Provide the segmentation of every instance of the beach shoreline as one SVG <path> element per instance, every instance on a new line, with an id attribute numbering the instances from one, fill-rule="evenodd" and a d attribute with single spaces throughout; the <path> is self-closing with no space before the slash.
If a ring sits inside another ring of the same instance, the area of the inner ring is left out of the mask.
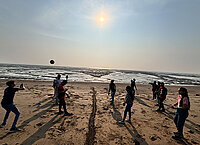
<path id="1" fill-rule="evenodd" d="M 166 112 L 164 113 L 159 113 L 155 111 L 157 109 L 155 100 L 152 100 L 151 84 L 141 85 L 143 84 L 137 84 L 136 98 L 132 110 L 132 124 L 119 125 L 117 122 L 122 118 L 124 110 L 124 106 L 122 105 L 125 94 L 125 87 L 131 84 L 123 83 L 116 83 L 117 89 L 114 107 L 110 105 L 110 96 L 107 95 L 109 83 L 89 82 L 70 82 L 66 85 L 70 98 L 66 98 L 67 108 L 68 111 L 74 114 L 73 116 L 68 116 L 58 115 L 58 106 L 54 105 L 55 101 L 53 94 L 52 81 L 24 80 L 15 80 L 16 86 L 17 88 L 22 82 L 26 89 L 16 93 L 14 101 L 21 114 L 17 126 L 23 130 L 12 134 L 7 134 L 11 126 L 14 117 L 14 113 L 11 113 L 6 126 L 0 129 L 0 144 L 49 144 L 85 144 L 90 130 L 95 133 L 94 137 L 91 139 L 94 144 L 133 144 L 137 142 L 141 144 L 175 144 L 180 144 L 171 138 L 176 128 L 172 120 L 176 111 L 169 106 L 176 102 L 177 96 L 177 91 L 180 86 L 172 86 L 166 85 L 168 91 L 168 95 L 165 102 Z M 200 100 L 199 94 L 200 86 L 185 86 L 188 90 L 191 104 L 190 114 L 186 121 L 186 124 L 184 128 L 184 135 L 187 140 L 186 141 L 192 144 L 199 143 L 200 125 L 200 110 L 199 106 Z M 9 79 L 1 79 L 0 84 L 0 101 L 2 98 L 4 89 L 6 88 L 5 82 Z M 0 106 L 0 121 L 2 121 L 6 111 Z M 96 103 L 96 109 L 92 117 L 91 115 L 95 97 Z M 92 118 L 93 126 L 88 124 L 91 117 Z"/>

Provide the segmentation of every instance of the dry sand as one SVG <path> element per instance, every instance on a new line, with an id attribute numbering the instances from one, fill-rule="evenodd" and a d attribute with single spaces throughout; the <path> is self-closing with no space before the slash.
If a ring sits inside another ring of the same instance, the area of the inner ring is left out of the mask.
<path id="1" fill-rule="evenodd" d="M 52 82 L 46 81 L 24 81 L 16 80 L 16 86 L 19 86 L 23 81 L 26 90 L 17 92 L 14 101 L 21 114 L 17 125 L 22 131 L 10 134 L 8 132 L 12 124 L 14 117 L 13 113 L 10 114 L 8 121 L 5 127 L 0 129 L 0 144 L 9 145 L 23 144 L 26 145 L 36 144 L 41 145 L 47 145 L 56 144 L 54 145 L 76 144 L 80 145 L 85 144 L 126 144 L 130 145 L 135 144 L 139 144 L 143 145 L 147 144 L 151 145 L 172 144 L 200 144 L 200 109 L 199 105 L 200 101 L 200 86 L 187 86 L 191 102 L 191 109 L 189 112 L 189 116 L 186 121 L 184 128 L 184 135 L 185 139 L 182 141 L 174 141 L 171 137 L 176 129 L 172 119 L 176 110 L 170 108 L 170 105 L 176 103 L 178 86 L 166 86 L 168 90 L 168 95 L 165 103 L 166 113 L 159 113 L 155 111 L 158 107 L 154 106 L 157 102 L 152 99 L 151 85 L 137 85 L 138 89 L 132 110 L 132 124 L 119 125 L 117 122 L 121 120 L 124 110 L 124 106 L 122 105 L 125 94 L 125 88 L 127 84 L 116 84 L 117 88 L 114 107 L 110 105 L 110 96 L 107 96 L 107 92 L 108 84 L 98 83 L 67 83 L 68 93 L 71 97 L 66 99 L 68 112 L 75 114 L 69 117 L 69 116 L 58 115 L 58 106 L 54 104 Z M 6 87 L 5 82 L 8 80 L 0 80 L 0 98 L 2 100 L 3 92 Z M 1 123 L 5 114 L 5 110 L 0 106 L 0 121 Z"/>

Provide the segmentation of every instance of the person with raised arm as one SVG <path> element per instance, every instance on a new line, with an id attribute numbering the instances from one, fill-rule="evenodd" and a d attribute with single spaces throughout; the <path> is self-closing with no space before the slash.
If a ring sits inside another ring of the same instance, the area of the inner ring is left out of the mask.
<path id="1" fill-rule="evenodd" d="M 14 132 L 19 131 L 21 130 L 16 127 L 16 126 L 18 119 L 20 115 L 20 113 L 16 106 L 15 105 L 13 101 L 14 99 L 15 93 L 20 90 L 24 90 L 25 89 L 22 83 L 19 88 L 15 88 L 15 82 L 13 81 L 9 81 L 5 84 L 8 86 L 4 91 L 4 95 L 3 98 L 1 102 L 2 107 L 6 110 L 6 112 L 3 122 L 0 126 L 0 128 L 3 128 L 6 124 L 7 120 L 11 111 L 12 112 L 15 114 L 15 117 L 11 128 L 9 132 L 11 133 Z"/>

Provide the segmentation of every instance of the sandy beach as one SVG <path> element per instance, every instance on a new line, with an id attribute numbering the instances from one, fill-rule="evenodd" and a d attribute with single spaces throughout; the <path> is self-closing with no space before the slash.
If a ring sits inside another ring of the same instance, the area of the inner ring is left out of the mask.
<path id="1" fill-rule="evenodd" d="M 20 80 L 15 80 L 16 86 L 17 88 L 22 82 L 26 89 L 16 93 L 14 101 L 21 114 L 17 124 L 21 131 L 16 133 L 8 134 L 10 128 L 14 118 L 14 114 L 12 112 L 5 127 L 0 129 L 0 144 L 5 145 L 17 145 L 15 144 L 30 145 L 32 144 L 37 145 L 61 145 L 73 144 L 77 145 L 88 144 L 103 144 L 107 145 L 112 144 L 125 144 L 129 145 L 133 144 L 150 145 L 163 145 L 168 144 L 172 145 L 181 144 L 200 144 L 200 109 L 199 105 L 200 101 L 200 86 L 185 86 L 188 90 L 191 104 L 191 108 L 189 112 L 189 116 L 185 122 L 184 131 L 184 135 L 185 139 L 182 141 L 177 141 L 171 138 L 176 128 L 172 120 L 176 111 L 170 107 L 172 104 L 176 103 L 178 86 L 165 86 L 168 90 L 168 96 L 164 103 L 167 112 L 161 113 L 155 111 L 158 107 L 155 106 L 156 102 L 152 97 L 151 85 L 137 85 L 136 97 L 132 109 L 132 123 L 127 123 L 124 125 L 117 124 L 122 118 L 124 110 L 124 106 L 122 104 L 126 93 L 125 88 L 128 84 L 116 84 L 117 88 L 115 99 L 115 105 L 111 107 L 110 102 L 111 97 L 107 95 L 108 89 L 108 84 L 100 83 L 87 83 L 69 82 L 66 87 L 71 98 L 66 98 L 67 108 L 68 112 L 73 113 L 73 116 L 68 116 L 58 115 L 58 105 L 55 105 L 55 101 L 53 94 L 52 81 L 32 81 L 28 80 L 24 81 Z M 6 87 L 5 82 L 8 80 L 0 80 L 0 100 L 2 100 L 3 92 Z M 2 122 L 6 111 L 0 106 L 0 122 Z"/>

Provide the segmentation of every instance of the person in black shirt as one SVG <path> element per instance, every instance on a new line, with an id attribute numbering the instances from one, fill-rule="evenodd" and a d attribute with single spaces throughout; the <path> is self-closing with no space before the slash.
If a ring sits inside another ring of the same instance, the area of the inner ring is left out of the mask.
<path id="1" fill-rule="evenodd" d="M 2 107 L 6 110 L 6 112 L 3 122 L 0 126 L 0 128 L 4 127 L 6 124 L 8 118 L 11 111 L 14 113 L 15 113 L 15 117 L 14 121 L 10 130 L 10 132 L 14 132 L 19 131 L 19 130 L 20 129 L 16 128 L 16 126 L 20 113 L 13 102 L 14 96 L 15 96 L 15 92 L 17 92 L 19 90 L 24 90 L 23 84 L 20 85 L 20 88 L 15 88 L 14 89 L 15 85 L 14 81 L 9 81 L 5 84 L 8 86 L 4 91 L 4 95 L 3 98 L 1 102 Z"/>
<path id="2" fill-rule="evenodd" d="M 110 84 L 109 85 L 108 96 L 110 93 L 111 92 L 112 101 L 111 101 L 110 105 L 113 105 L 114 103 L 114 98 L 116 90 L 116 85 L 114 84 L 114 80 L 111 80 Z"/>

